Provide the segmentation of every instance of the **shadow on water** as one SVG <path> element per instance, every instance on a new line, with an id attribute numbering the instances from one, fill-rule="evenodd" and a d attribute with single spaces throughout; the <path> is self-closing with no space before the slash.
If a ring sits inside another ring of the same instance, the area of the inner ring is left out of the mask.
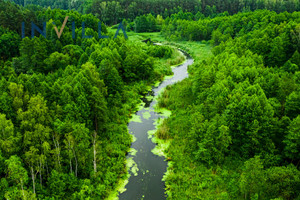
<path id="1" fill-rule="evenodd" d="M 178 81 L 180 81 L 188 77 L 187 68 L 193 63 L 193 59 L 189 55 L 182 51 L 186 56 L 186 62 L 173 69 L 174 76 L 171 78 L 163 81 L 158 87 L 154 87 L 151 92 L 148 93 L 148 97 L 141 98 L 146 105 L 144 108 L 140 110 L 136 113 L 141 119 L 142 122 L 130 122 L 128 125 L 129 133 L 133 135 L 137 139 L 132 144 L 131 148 L 133 148 L 137 151 L 135 155 L 128 155 L 127 159 L 132 158 L 137 165 L 138 170 L 135 174 L 130 171 L 130 176 L 128 184 L 126 186 L 126 191 L 118 196 L 120 200 L 161 200 L 166 199 L 165 189 L 165 185 L 162 179 L 167 167 L 167 162 L 164 157 L 160 157 L 152 153 L 151 150 L 155 148 L 155 144 L 148 137 L 148 131 L 156 129 L 154 123 L 158 118 L 162 118 L 164 117 L 154 111 L 154 106 L 157 102 L 151 97 L 156 97 L 162 89 L 169 85 L 173 84 Z"/>

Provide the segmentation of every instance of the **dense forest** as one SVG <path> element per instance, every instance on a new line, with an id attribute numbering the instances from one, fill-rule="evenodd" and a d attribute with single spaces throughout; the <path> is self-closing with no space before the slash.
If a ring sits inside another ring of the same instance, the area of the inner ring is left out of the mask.
<path id="1" fill-rule="evenodd" d="M 195 21 L 172 19 L 164 22 L 162 32 L 168 37 L 178 40 L 210 40 L 213 47 L 213 56 L 205 60 L 196 62 L 189 70 L 191 77 L 165 90 L 160 99 L 159 105 L 173 111 L 171 117 L 164 122 L 156 134 L 159 138 L 172 141 L 166 152 L 171 163 L 166 181 L 169 199 L 300 199 L 300 193 L 300 86 L 300 12 L 278 14 L 264 10 Z"/>
<path id="2" fill-rule="evenodd" d="M 188 51 L 196 62 L 189 69 L 189 78 L 165 89 L 161 94 L 158 101 L 159 107 L 172 110 L 171 116 L 162 123 L 154 136 L 170 143 L 165 152 L 169 164 L 168 171 L 164 177 L 168 199 L 208 199 L 283 200 L 300 199 L 300 0 L 132 0 L 128 1 L 120 0 L 0 0 L 0 199 L 105 199 L 116 189 L 120 180 L 127 178 L 126 160 L 133 138 L 128 132 L 127 123 L 138 108 L 141 96 L 148 92 L 150 86 L 172 74 L 171 66 L 183 62 L 176 49 L 168 45 L 155 45 L 125 38 L 121 30 L 117 38 L 113 38 L 121 21 L 126 27 L 126 31 L 135 36 L 143 32 L 160 32 L 164 44 L 172 44 Z M 211 44 L 212 55 L 204 59 L 197 48 L 191 49 L 182 41 L 191 44 Z M 45 32 L 46 37 L 36 31 L 32 39 L 31 22 Z M 56 30 L 63 27 L 66 15 L 68 19 L 60 39 Z M 106 35 L 106 39 L 98 38 L 99 34 Z M 21 25 L 24 21 L 24 39 Z M 85 34 L 92 38 L 82 38 Z"/>
<path id="3" fill-rule="evenodd" d="M 106 24 L 110 25 L 118 23 L 124 19 L 132 21 L 138 16 L 150 14 L 150 13 L 156 17 L 158 15 L 162 16 L 166 18 L 173 14 L 180 12 L 178 11 L 190 12 L 193 14 L 202 13 L 206 16 L 213 17 L 220 13 L 226 12 L 232 14 L 243 11 L 253 11 L 259 9 L 266 9 L 278 12 L 286 11 L 291 12 L 300 10 L 300 5 L 299 0 L 171 0 L 167 1 L 163 0 L 130 0 L 128 1 L 120 0 L 49 0 L 10 0 L 20 5 L 25 6 L 33 4 L 43 7 L 47 7 L 65 9 L 73 9 L 85 14 L 91 13 L 102 20 Z"/>
<path id="4" fill-rule="evenodd" d="M 174 50 L 168 47 L 134 43 L 124 38 L 121 31 L 119 36 L 115 40 L 112 34 L 108 34 L 106 27 L 102 25 L 102 35 L 109 35 L 109 39 L 98 39 L 98 19 L 92 15 L 82 15 L 75 11 L 54 10 L 50 9 L 35 11 L 18 6 L 1 0 L 0 57 L 0 131 L 0 199 L 103 199 L 115 188 L 118 180 L 127 174 L 125 166 L 125 156 L 129 149 L 131 142 L 131 137 L 128 133 L 126 125 L 130 116 L 135 110 L 141 94 L 146 91 L 146 87 L 151 83 L 162 79 L 164 75 L 170 75 L 171 69 L 165 62 L 173 55 Z M 42 22 L 47 22 L 47 38 L 42 36 L 30 38 L 30 23 L 31 19 L 42 28 Z M 52 22 L 60 27 L 66 15 L 70 18 L 60 40 L 56 34 Z M 81 38 L 81 24 L 84 20 L 86 24 L 86 34 L 94 36 L 91 40 Z M 26 37 L 21 40 L 20 29 L 22 20 L 26 25 Z M 72 20 L 76 25 L 76 38 L 72 39 Z"/>

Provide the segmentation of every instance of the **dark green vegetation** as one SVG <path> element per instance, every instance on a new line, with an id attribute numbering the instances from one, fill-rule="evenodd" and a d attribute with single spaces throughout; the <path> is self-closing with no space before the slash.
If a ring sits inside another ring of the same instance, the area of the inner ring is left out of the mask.
<path id="1" fill-rule="evenodd" d="M 167 0 L 169 1 L 163 0 L 8 0 L 24 6 L 32 4 L 44 7 L 67 9 L 75 9 L 85 14 L 87 13 L 91 13 L 100 18 L 105 23 L 110 25 L 118 23 L 122 20 L 125 19 L 132 21 L 138 16 L 145 15 L 150 13 L 155 16 L 160 15 L 166 18 L 173 14 L 180 12 L 178 11 L 190 12 L 189 15 L 197 15 L 197 17 L 203 16 L 203 13 L 206 16 L 214 17 L 221 13 L 225 12 L 231 14 L 241 11 L 253 11 L 257 9 L 266 9 L 278 12 L 289 11 L 287 12 L 299 11 L 300 7 L 299 0 Z"/>
<path id="2" fill-rule="evenodd" d="M 156 81 L 162 80 L 163 76 L 171 74 L 170 59 L 174 59 L 175 51 L 169 47 L 154 46 L 125 40 L 122 34 L 116 39 L 98 39 L 97 26 L 99 20 L 91 15 L 82 15 L 75 11 L 52 10 L 48 9 L 37 11 L 22 8 L 10 3 L 0 1 L 0 59 L 0 199 L 87 199 L 103 199 L 115 188 L 119 178 L 126 177 L 127 173 L 124 162 L 131 143 L 131 139 L 126 126 L 130 116 L 136 109 L 141 94 L 146 91 L 147 87 Z M 47 40 L 42 35 L 33 39 L 20 37 L 20 26 L 22 21 L 26 21 L 26 36 L 30 35 L 30 20 L 42 27 L 42 21 L 47 21 Z M 59 40 L 51 24 L 54 20 L 59 29 L 66 15 L 71 18 Z M 81 21 L 86 22 L 87 26 L 86 31 L 88 35 L 94 35 L 93 39 L 81 39 Z M 76 21 L 76 38 L 72 40 L 71 21 Z M 104 24 L 102 28 L 103 34 L 107 34 L 112 38 L 115 34 L 109 34 Z"/>
<path id="3" fill-rule="evenodd" d="M 189 70 L 191 76 L 182 82 L 174 85 L 165 90 L 158 104 L 173 111 L 171 117 L 164 122 L 157 134 L 161 139 L 172 140 L 167 152 L 168 158 L 171 162 L 166 180 L 168 199 L 269 199 L 300 199 L 300 65 L 300 12 L 278 14 L 265 10 L 195 21 L 177 19 L 166 21 L 163 26 L 163 32 L 166 36 L 180 40 L 202 40 L 211 39 L 211 44 L 216 45 L 212 50 L 213 56 L 200 62 L 201 55 L 195 56 L 196 62 Z"/>

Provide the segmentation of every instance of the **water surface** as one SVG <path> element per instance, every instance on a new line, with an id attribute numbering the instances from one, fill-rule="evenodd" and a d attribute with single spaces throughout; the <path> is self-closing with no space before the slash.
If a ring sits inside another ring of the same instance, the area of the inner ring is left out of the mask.
<path id="1" fill-rule="evenodd" d="M 147 97 L 142 99 L 146 106 L 135 114 L 141 118 L 141 122 L 137 122 L 131 121 L 128 125 L 129 132 L 137 139 L 132 144 L 131 148 L 133 148 L 137 151 L 135 155 L 128 155 L 127 159 L 133 159 L 137 165 L 138 170 L 135 174 L 130 171 L 131 176 L 130 176 L 128 184 L 126 186 L 126 191 L 118 196 L 120 200 L 161 200 L 166 199 L 165 189 L 165 185 L 162 180 L 163 176 L 167 169 L 167 162 L 164 157 L 160 157 L 152 153 L 151 150 L 155 148 L 155 144 L 148 137 L 148 131 L 156 129 L 154 123 L 158 118 L 164 118 L 158 113 L 154 112 L 154 106 L 157 102 L 151 97 L 156 97 L 162 89 L 169 85 L 173 84 L 178 81 L 180 81 L 188 77 L 187 68 L 193 63 L 193 59 L 189 55 L 185 54 L 187 58 L 184 64 L 180 65 L 172 70 L 175 75 L 171 78 L 163 81 L 158 87 L 154 87 L 151 92 L 148 93 Z M 150 112 L 151 116 L 148 116 Z"/>

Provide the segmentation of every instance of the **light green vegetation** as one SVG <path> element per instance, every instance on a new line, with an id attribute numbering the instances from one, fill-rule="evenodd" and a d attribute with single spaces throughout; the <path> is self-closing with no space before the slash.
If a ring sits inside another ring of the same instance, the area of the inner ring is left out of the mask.
<path id="1" fill-rule="evenodd" d="M 107 200 L 118 200 L 119 198 L 119 194 L 123 193 L 127 190 L 126 188 L 126 184 L 127 186 L 130 177 L 130 173 L 127 173 L 127 175 L 119 179 L 118 183 L 117 183 L 116 187 L 109 195 L 106 199 Z M 139 170 L 136 163 L 133 159 L 134 158 L 128 158 L 126 161 L 126 167 L 127 171 L 132 173 L 135 176 L 137 176 Z M 133 157 L 135 155 L 137 151 L 135 149 L 131 148 L 130 149 L 130 153 Z"/>
<path id="2" fill-rule="evenodd" d="M 155 107 L 155 112 L 159 113 L 160 115 L 164 117 L 168 117 L 171 116 L 172 113 L 173 112 L 165 108 L 160 108 L 162 107 L 157 106 L 157 103 Z"/>
<path id="3" fill-rule="evenodd" d="M 159 156 L 166 157 L 167 159 L 167 156 L 165 152 L 169 146 L 170 145 L 170 141 L 168 140 L 164 140 L 167 138 L 161 139 L 162 138 L 161 134 L 164 128 L 165 124 L 163 123 L 165 119 L 161 118 L 158 118 L 154 123 L 155 127 L 155 129 L 150 131 L 148 131 L 148 137 L 153 143 L 157 144 L 153 150 L 152 148 L 152 153 Z"/>
<path id="4" fill-rule="evenodd" d="M 126 162 L 127 164 L 127 169 L 135 176 L 139 175 L 138 174 L 138 170 L 139 171 L 138 167 L 136 163 L 132 157 L 131 157 L 129 158 L 128 158 Z"/>
<path id="5" fill-rule="evenodd" d="M 137 152 L 137 150 L 133 148 L 130 148 L 129 154 L 132 156 L 135 156 Z"/>
<path id="6" fill-rule="evenodd" d="M 130 135 L 132 136 L 132 143 L 134 143 L 137 139 L 134 135 Z"/>
<path id="7" fill-rule="evenodd" d="M 143 102 L 141 102 L 138 107 L 137 110 L 138 111 L 144 109 L 145 103 Z"/>
<path id="8" fill-rule="evenodd" d="M 143 118 L 147 120 L 151 117 L 151 116 L 150 112 L 144 112 L 143 114 Z"/>
<path id="9" fill-rule="evenodd" d="M 120 193 L 124 193 L 127 189 L 126 188 L 127 183 L 128 185 L 128 181 L 130 176 L 128 175 L 124 178 L 120 178 L 116 186 L 115 190 L 112 191 L 106 199 L 107 200 L 117 200 L 120 198 L 118 197 Z"/>
<path id="10" fill-rule="evenodd" d="M 212 55 L 211 48 L 212 50 L 212 47 L 209 42 L 205 41 L 200 41 L 202 42 L 196 41 L 178 41 L 174 42 L 170 41 L 171 42 L 165 42 L 165 44 L 175 46 L 189 53 L 193 58 L 197 58 L 198 62 L 199 61 L 206 59 Z"/>
<path id="11" fill-rule="evenodd" d="M 160 32 L 148 33 L 142 33 L 128 32 L 127 34 L 129 38 L 129 40 L 136 42 L 137 41 L 141 41 L 150 38 L 153 42 L 157 42 L 162 44 L 163 45 L 167 45 L 174 46 L 185 51 L 189 53 L 192 57 L 197 58 L 197 60 L 202 60 L 207 58 L 212 55 L 211 51 L 212 47 L 209 42 L 205 41 L 200 41 L 202 42 L 196 41 L 171 41 L 166 39 Z M 182 52 L 178 52 L 178 58 L 180 54 L 182 56 Z M 174 65 L 180 64 L 185 61 L 182 61 Z"/>
<path id="12" fill-rule="evenodd" d="M 148 136 L 148 139 L 152 139 L 154 136 L 156 130 L 154 129 L 155 130 L 150 130 L 147 132 Z"/>
<path id="13" fill-rule="evenodd" d="M 150 95 L 149 95 L 145 97 L 147 98 L 146 99 L 149 101 L 153 100 L 154 97 Z"/>
<path id="14" fill-rule="evenodd" d="M 149 38 L 151 39 L 151 41 L 159 43 L 164 44 L 164 43 L 166 40 L 163 35 L 159 32 L 145 33 L 136 33 L 132 31 L 128 32 L 126 32 L 128 36 L 129 40 L 136 42 L 139 41 L 145 40 Z"/>
<path id="15" fill-rule="evenodd" d="M 137 42 L 139 42 L 150 38 L 151 40 L 152 41 L 156 43 L 160 43 L 161 45 L 175 47 L 181 44 L 181 42 L 177 43 L 172 43 L 168 42 L 160 32 L 146 33 L 136 33 L 132 31 L 131 32 L 127 32 L 128 37 L 130 41 Z M 172 58 L 164 59 L 160 60 L 159 63 L 161 65 L 165 65 L 167 62 L 167 66 L 175 67 L 176 66 L 183 63 L 185 61 L 185 57 L 182 53 L 182 52 L 175 50 L 171 57 Z M 199 47 L 200 46 L 196 44 L 192 45 L 190 44 L 192 47 L 189 46 L 185 43 L 186 47 L 195 48 Z M 114 31 L 110 29 L 109 29 L 107 30 Z M 207 48 L 209 47 L 208 45 Z"/>
<path id="16" fill-rule="evenodd" d="M 130 122 L 133 122 L 142 123 L 141 117 L 139 115 L 133 114 L 131 120 L 130 118 Z"/>

